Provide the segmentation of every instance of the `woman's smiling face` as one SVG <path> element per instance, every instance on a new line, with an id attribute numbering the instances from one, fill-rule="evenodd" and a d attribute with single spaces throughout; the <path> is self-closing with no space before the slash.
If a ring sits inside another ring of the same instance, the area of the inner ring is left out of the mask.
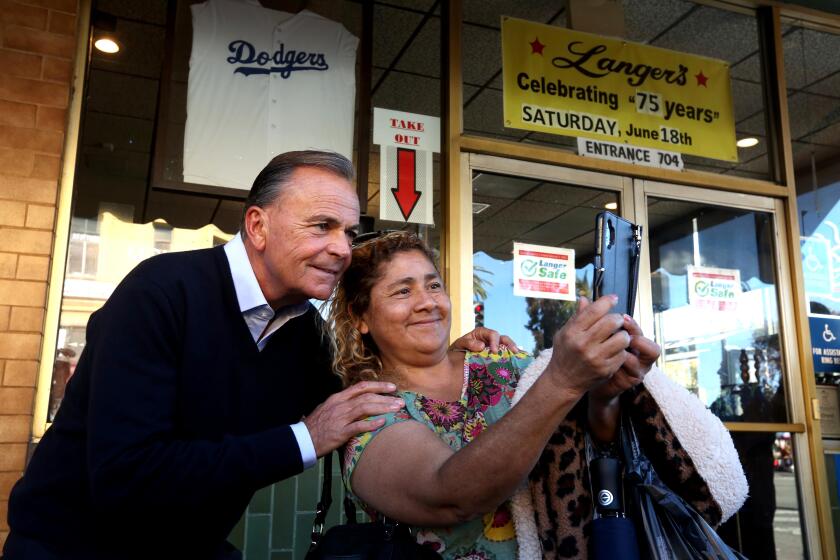
<path id="1" fill-rule="evenodd" d="M 451 319 L 451 302 L 445 291 L 441 277 L 428 257 L 417 249 L 398 253 L 389 262 L 380 264 L 381 277 L 371 289 L 369 309 L 362 316 L 359 327 L 361 334 L 370 334 L 376 344 L 384 364 L 388 367 L 397 367 L 403 365 L 425 365 L 432 357 L 438 359 L 447 351 Z"/>

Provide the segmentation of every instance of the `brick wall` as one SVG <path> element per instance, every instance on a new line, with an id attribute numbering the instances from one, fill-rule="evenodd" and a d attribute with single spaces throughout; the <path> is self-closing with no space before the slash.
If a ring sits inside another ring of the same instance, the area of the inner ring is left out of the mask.
<path id="1" fill-rule="evenodd" d="M 6 518 L 9 490 L 21 474 L 25 464 L 27 446 L 31 435 L 35 389 L 42 336 L 48 275 L 54 230 L 58 184 L 75 47 L 77 0 L 0 0 L 0 381 L 0 537 L 0 548 L 8 533 Z"/>

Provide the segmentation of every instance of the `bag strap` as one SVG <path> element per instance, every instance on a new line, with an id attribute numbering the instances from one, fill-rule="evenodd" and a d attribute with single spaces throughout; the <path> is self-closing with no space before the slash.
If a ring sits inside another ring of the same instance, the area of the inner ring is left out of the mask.
<path id="1" fill-rule="evenodd" d="M 311 535 L 311 544 L 313 547 L 317 545 L 324 533 L 326 518 L 332 503 L 332 461 L 333 453 L 331 452 L 323 457 L 323 466 L 324 470 L 322 482 L 320 498 L 316 506 L 316 510 Z M 357 524 L 356 508 L 349 496 L 345 495 L 343 502 L 344 510 L 348 524 Z"/>
<path id="2" fill-rule="evenodd" d="M 629 294 L 628 309 L 629 307 L 631 315 L 635 306 L 635 301 L 637 292 L 640 263 L 640 259 L 642 242 L 642 226 L 634 224 L 633 229 L 633 252 L 631 256 L 631 264 Z"/>
<path id="3" fill-rule="evenodd" d="M 656 477 L 655 471 L 649 459 L 644 452 L 636 430 L 629 414 L 625 413 L 621 415 L 621 454 L 625 464 L 625 476 L 627 481 L 633 486 L 642 483 L 651 475 Z"/>
<path id="4" fill-rule="evenodd" d="M 320 498 L 316 506 L 316 510 L 311 535 L 311 544 L 313 547 L 317 545 L 324 533 L 326 517 L 332 502 L 331 488 L 332 486 L 332 460 L 333 452 L 324 455 L 323 462 L 324 471 Z"/>
<path id="5" fill-rule="evenodd" d="M 620 426 L 619 430 L 620 436 L 620 446 L 622 455 L 626 465 L 633 465 L 641 454 L 641 448 L 634 428 L 633 423 L 628 414 L 624 413 L 620 417 Z"/>

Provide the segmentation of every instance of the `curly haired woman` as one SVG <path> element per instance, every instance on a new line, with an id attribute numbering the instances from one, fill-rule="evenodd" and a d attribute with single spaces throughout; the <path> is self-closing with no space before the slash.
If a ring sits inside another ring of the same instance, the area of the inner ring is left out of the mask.
<path id="1" fill-rule="evenodd" d="M 553 347 L 536 359 L 504 349 L 499 354 L 458 352 L 448 350 L 451 304 L 429 249 L 414 234 L 396 231 L 362 243 L 354 249 L 352 263 L 339 285 L 330 313 L 334 350 L 334 368 L 348 385 L 370 379 L 394 381 L 406 407 L 386 415 L 383 427 L 352 439 L 347 446 L 343 463 L 346 486 L 371 516 L 385 515 L 413 527 L 417 540 L 449 559 L 586 558 L 593 509 L 584 454 L 584 433 L 588 431 L 597 442 L 614 441 L 622 408 L 632 416 L 641 442 L 664 481 L 680 492 L 713 525 L 735 513 L 746 496 L 746 483 L 730 438 L 723 426 L 694 398 L 652 366 L 660 351 L 631 318 L 609 312 L 615 300 L 607 295 L 592 303 L 582 301 L 575 316 L 555 335 Z"/>

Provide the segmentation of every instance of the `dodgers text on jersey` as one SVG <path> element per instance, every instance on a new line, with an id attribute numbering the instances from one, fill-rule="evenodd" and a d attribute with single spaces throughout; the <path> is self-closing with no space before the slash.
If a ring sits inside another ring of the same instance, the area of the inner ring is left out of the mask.
<path id="1" fill-rule="evenodd" d="M 238 73 L 246 76 L 264 74 L 279 73 L 282 78 L 289 78 L 292 72 L 299 71 L 324 71 L 330 68 L 323 53 L 311 53 L 290 49 L 286 51 L 285 44 L 280 43 L 280 48 L 271 54 L 265 51 L 259 51 L 249 42 L 242 40 L 235 40 L 230 43 L 228 49 L 233 54 L 226 59 L 231 65 L 242 64 L 256 64 L 260 66 L 240 66 L 234 70 L 234 74 Z M 267 67 L 269 63 L 273 64 Z"/>

